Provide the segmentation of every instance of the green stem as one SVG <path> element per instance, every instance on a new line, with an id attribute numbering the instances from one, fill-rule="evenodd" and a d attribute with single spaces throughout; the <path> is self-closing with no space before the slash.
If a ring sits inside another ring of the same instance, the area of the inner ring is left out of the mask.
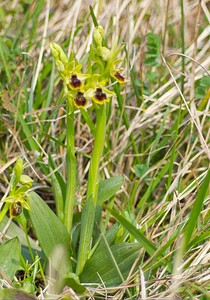
<path id="1" fill-rule="evenodd" d="M 18 217 L 18 221 L 22 226 L 23 230 L 25 234 L 26 239 L 29 251 L 33 262 L 35 262 L 34 254 L 33 253 L 29 239 L 28 235 L 27 226 L 27 221 L 23 213 Z"/>
<path id="2" fill-rule="evenodd" d="M 68 98 L 66 108 L 67 106 L 67 150 L 66 159 L 67 181 L 67 186 L 66 193 L 64 218 L 64 222 L 67 229 L 70 234 L 71 234 L 72 227 L 73 221 L 73 212 L 75 200 L 76 184 L 76 161 L 74 145 L 74 112 L 73 105 L 71 99 L 69 99 Z"/>
<path id="3" fill-rule="evenodd" d="M 93 231 L 94 223 L 98 192 L 99 178 L 99 169 L 100 159 L 103 152 L 104 144 L 105 140 L 106 120 L 106 108 L 105 104 L 97 108 L 96 127 L 95 140 L 90 167 L 88 178 L 88 182 L 86 199 L 85 204 L 82 211 L 80 240 L 79 249 L 78 260 L 76 272 L 77 275 L 81 274 L 85 264 L 88 257 L 88 254 L 91 248 L 91 242 Z"/>

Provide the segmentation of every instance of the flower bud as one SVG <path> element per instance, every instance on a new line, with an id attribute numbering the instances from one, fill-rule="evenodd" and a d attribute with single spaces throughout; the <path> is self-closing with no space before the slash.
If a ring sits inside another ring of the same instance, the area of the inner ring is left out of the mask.
<path id="1" fill-rule="evenodd" d="M 109 57 L 110 59 L 111 52 L 108 48 L 104 47 L 98 47 L 97 50 L 98 51 L 100 56 L 101 56 L 104 61 L 108 61 Z"/>
<path id="2" fill-rule="evenodd" d="M 21 158 L 19 156 L 16 161 L 16 163 L 14 167 L 15 182 L 17 183 L 19 180 L 22 174 L 23 170 L 23 162 Z"/>
<path id="3" fill-rule="evenodd" d="M 33 182 L 33 181 L 29 176 L 25 175 L 21 175 L 20 179 L 20 183 L 23 185 L 28 185 L 26 186 L 31 187 Z"/>
<path id="4" fill-rule="evenodd" d="M 54 43 L 50 43 L 50 45 L 51 51 L 55 59 L 56 65 L 58 69 L 58 71 L 62 72 L 63 71 L 65 70 L 65 66 L 68 62 L 67 56 L 66 55 L 62 49 L 58 44 Z"/>
<path id="5" fill-rule="evenodd" d="M 99 26 L 95 28 L 93 34 L 93 38 L 95 43 L 99 46 L 103 45 L 102 44 L 102 39 L 104 32 L 103 27 L 101 26 Z"/>

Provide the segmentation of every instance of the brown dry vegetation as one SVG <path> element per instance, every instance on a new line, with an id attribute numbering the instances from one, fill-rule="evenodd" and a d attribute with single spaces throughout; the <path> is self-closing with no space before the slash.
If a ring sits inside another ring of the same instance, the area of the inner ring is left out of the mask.
<path id="1" fill-rule="evenodd" d="M 1 64 L 1 89 L 4 94 L 0 111 L 0 189 L 1 198 L 7 192 L 11 167 L 20 154 L 27 164 L 26 172 L 37 182 L 34 187 L 44 199 L 53 205 L 53 196 L 49 178 L 37 164 L 38 154 L 27 145 L 29 137 L 38 142 L 43 164 L 48 164 L 48 152 L 53 156 L 61 173 L 65 176 L 65 148 L 56 145 L 48 136 L 65 141 L 62 137 L 65 118 L 65 107 L 62 101 L 62 87 L 56 74 L 54 85 L 51 86 L 49 72 L 52 60 L 49 45 L 50 41 L 57 42 L 70 53 L 75 51 L 78 61 L 83 57 L 89 47 L 94 26 L 89 13 L 89 5 L 92 5 L 99 24 L 103 25 L 109 46 L 117 37 L 120 43 L 125 43 L 127 52 L 124 52 L 125 77 L 130 80 L 122 91 L 123 107 L 120 112 L 117 100 L 113 98 L 107 130 L 108 134 L 103 159 L 101 163 L 101 177 L 106 178 L 116 175 L 124 175 L 125 182 L 115 199 L 115 207 L 122 212 L 129 207 L 129 214 L 138 228 L 142 228 L 149 239 L 156 244 L 165 245 L 177 229 L 185 225 L 187 216 L 192 209 L 199 187 L 207 172 L 210 156 L 209 145 L 210 123 L 209 119 L 210 89 L 206 89 L 204 97 L 200 98 L 196 95 L 196 84 L 204 75 L 209 76 L 210 62 L 210 19 L 210 0 L 193 0 L 184 2 L 185 65 L 183 74 L 181 48 L 181 15 L 180 0 L 156 1 L 146 0 L 76 1 L 48 1 L 2 1 L 1 6 L 5 13 L 0 20 L 1 43 L 8 40 L 8 50 L 13 45 L 12 49 Z M 147 258 L 143 249 L 140 254 L 143 258 L 140 270 L 131 275 L 124 284 L 113 290 L 112 299 L 123 299 L 127 286 L 134 287 L 139 291 L 139 299 L 209 299 L 210 285 L 210 271 L 209 212 L 210 198 L 207 194 L 192 240 L 205 233 L 206 237 L 189 249 L 183 260 L 174 257 L 174 252 L 180 242 L 179 236 L 169 245 L 165 255 L 180 266 L 170 274 L 167 269 L 160 266 L 154 272 L 146 268 L 154 258 Z M 87 157 L 91 152 L 93 141 L 88 125 L 81 121 L 82 118 L 78 110 L 76 120 L 76 139 L 78 170 L 78 177 L 81 187 L 77 192 L 77 198 L 79 202 L 83 200 L 89 164 Z M 160 36 L 161 46 L 161 55 L 158 67 L 149 67 L 144 64 L 146 48 L 146 36 L 149 31 Z M 34 125 L 36 129 L 30 137 L 23 134 L 17 112 L 19 108 L 27 122 Z M 108 299 L 109 290 L 102 285 L 95 289 L 89 288 L 89 299 L 94 299 L 94 295 L 98 294 L 97 299 Z M 135 164 L 148 164 L 145 173 L 139 178 L 135 173 Z M 132 67 L 136 86 L 141 90 L 144 85 L 141 98 L 137 99 L 130 75 Z M 159 175 L 161 180 L 154 184 L 148 197 L 144 198 L 148 187 Z M 135 154 L 129 139 L 132 133 L 139 151 Z M 151 82 L 147 77 L 147 71 L 153 72 L 157 78 Z M 174 154 L 174 161 L 165 173 L 161 173 L 164 167 L 169 164 Z M 127 127 L 122 115 L 125 110 L 130 121 Z M 181 110 L 181 117 L 176 136 L 176 122 Z M 184 76 L 184 91 L 181 87 L 181 77 Z M 77 295 L 72 293 L 72 299 L 79 299 Z M 51 100 L 47 107 L 47 96 Z M 28 101 L 28 111 L 24 110 Z M 114 220 L 110 218 L 110 227 Z M 46 132 L 40 135 L 40 130 Z"/>

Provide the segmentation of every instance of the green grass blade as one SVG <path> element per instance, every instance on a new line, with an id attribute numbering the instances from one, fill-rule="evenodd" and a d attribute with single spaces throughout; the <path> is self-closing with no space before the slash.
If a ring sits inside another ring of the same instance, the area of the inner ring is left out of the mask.
<path id="1" fill-rule="evenodd" d="M 50 107 L 50 104 L 52 100 L 53 91 L 55 75 L 54 72 L 55 66 L 53 62 L 52 67 L 52 68 L 49 81 L 49 85 L 47 94 L 47 98 L 45 102 L 44 101 L 44 106 L 41 107 Z M 41 114 L 40 119 L 43 120 L 47 119 L 47 115 L 48 113 L 49 112 L 45 111 Z"/>
<path id="2" fill-rule="evenodd" d="M 60 220 L 64 223 L 64 202 L 66 195 L 66 184 L 62 176 L 59 172 L 60 171 L 55 171 L 56 167 L 57 167 L 51 155 L 49 153 L 48 159 L 51 176 L 51 182 L 53 190 L 54 197 L 56 206 L 56 213 Z"/>
<path id="3" fill-rule="evenodd" d="M 204 241 L 206 241 L 210 239 L 210 231 L 209 231 L 202 233 L 197 236 L 191 241 L 190 242 L 188 245 L 188 248 L 195 247 Z"/>
<path id="4" fill-rule="evenodd" d="M 93 122 L 90 116 L 86 110 L 81 110 L 81 113 L 85 121 L 85 123 L 87 123 L 90 129 L 92 135 L 95 136 L 95 127 Z"/>
<path id="5" fill-rule="evenodd" d="M 159 142 L 163 135 L 165 124 L 167 118 L 170 111 L 170 106 L 169 106 L 164 114 L 163 119 L 163 120 L 159 129 L 156 136 L 154 141 L 152 145 L 152 147 L 150 153 L 151 153 L 148 158 L 148 163 L 147 163 L 149 167 L 149 163 L 151 159 L 154 154 L 156 148 L 159 143 Z"/>
<path id="6" fill-rule="evenodd" d="M 90 4 L 89 9 L 90 7 L 90 13 L 95 27 L 97 27 L 99 25 L 95 16 L 92 6 Z"/>
<path id="7" fill-rule="evenodd" d="M 30 150 L 34 151 L 39 150 L 39 147 L 35 141 L 32 137 L 32 135 L 31 131 L 29 127 L 23 118 L 21 114 L 21 113 L 18 112 L 18 119 L 21 125 L 23 131 L 26 137 L 30 147 Z"/>
<path id="8" fill-rule="evenodd" d="M 198 218 L 202 209 L 206 193 L 209 187 L 210 181 L 210 169 L 209 169 L 203 182 L 198 192 L 195 202 L 188 221 L 185 228 L 184 238 L 185 240 L 185 246 L 186 248 L 190 241 L 195 227 L 197 223 Z"/>
<path id="9" fill-rule="evenodd" d="M 11 74 L 8 61 L 5 56 L 5 52 L 8 51 L 7 55 L 9 56 L 9 51 L 6 47 L 6 46 L 3 41 L 1 37 L 0 38 L 0 56 L 5 72 L 8 79 L 8 82 L 12 81 L 11 80 Z"/>
<path id="10" fill-rule="evenodd" d="M 142 197 L 138 204 L 138 208 L 139 208 L 143 207 L 150 196 L 152 192 L 155 188 L 160 182 L 165 174 L 168 170 L 170 165 L 170 162 L 167 162 L 163 168 L 161 170 L 157 176 L 154 176 L 155 179 L 151 182 L 145 193 Z M 141 211 L 140 212 L 141 214 Z"/>
<path id="11" fill-rule="evenodd" d="M 118 214 L 115 210 L 110 208 L 106 206 L 107 210 L 109 210 L 114 217 L 120 222 L 122 226 L 126 228 L 131 235 L 140 243 L 142 247 L 144 247 L 147 252 L 151 255 L 153 255 L 157 249 L 156 248 L 139 230 L 122 216 Z"/>
<path id="12" fill-rule="evenodd" d="M 182 265 L 183 258 L 189 245 L 192 246 L 190 242 L 191 239 L 200 214 L 202 209 L 204 200 L 208 189 L 209 188 L 210 178 L 210 168 L 207 172 L 206 176 L 198 191 L 197 196 L 195 200 L 194 205 L 191 212 L 188 220 L 187 221 L 186 225 L 183 230 L 183 235 L 181 241 L 180 246 L 177 250 L 176 257 L 175 255 L 173 270 L 174 274 L 180 274 L 182 268 L 179 266 Z"/>
<path id="13" fill-rule="evenodd" d="M 130 122 L 128 116 L 126 112 L 123 108 L 123 99 L 121 93 L 120 88 L 120 84 L 116 84 L 114 87 L 114 90 L 117 96 L 118 106 L 119 104 L 119 108 L 122 112 L 122 108 L 123 110 L 123 120 L 125 125 L 127 129 L 130 127 Z M 130 140 L 132 144 L 133 150 L 135 154 L 139 154 L 139 152 L 134 139 L 133 134 L 130 134 Z M 139 164 L 140 162 L 140 160 L 137 156 L 136 159 Z"/>
<path id="14" fill-rule="evenodd" d="M 51 177 L 51 183 L 53 188 L 53 192 L 56 206 L 56 213 L 59 218 L 63 223 L 64 221 L 64 200 L 61 187 L 52 168 L 50 168 L 50 170 L 52 174 L 50 177 Z"/>

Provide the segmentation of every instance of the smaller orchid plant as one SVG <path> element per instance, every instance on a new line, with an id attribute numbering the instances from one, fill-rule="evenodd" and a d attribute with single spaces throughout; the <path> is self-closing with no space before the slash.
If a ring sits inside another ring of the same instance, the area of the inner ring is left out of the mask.
<path id="1" fill-rule="evenodd" d="M 23 208 L 27 210 L 30 210 L 29 200 L 28 199 L 27 192 L 32 186 L 33 180 L 28 176 L 23 174 L 23 168 L 24 168 L 22 159 L 18 156 L 13 172 L 10 183 L 10 191 L 9 196 L 4 199 L 5 204 L 3 208 L 4 209 L 0 211 L 0 223 L 5 216 L 8 210 L 10 213 L 10 218 L 14 218 L 19 216 L 21 213 Z"/>
<path id="2" fill-rule="evenodd" d="M 67 168 L 67 189 L 65 202 L 64 219 L 64 223 L 70 234 L 72 233 L 73 215 L 73 211 L 75 203 L 76 181 L 76 161 L 74 143 L 74 110 L 79 109 L 83 110 L 91 100 L 96 110 L 96 118 L 94 144 L 88 178 L 86 197 L 85 203 L 82 212 L 80 239 L 77 268 L 76 272 L 79 276 L 83 269 L 91 247 L 91 242 L 94 223 L 94 219 L 97 200 L 99 180 L 99 166 L 100 160 L 103 150 L 105 140 L 106 118 L 106 103 L 116 94 L 108 88 L 113 81 L 122 84 L 126 81 L 121 74 L 121 70 L 118 66 L 122 60 L 117 58 L 119 54 L 122 50 L 123 46 L 118 47 L 116 42 L 110 49 L 105 46 L 104 33 L 104 29 L 100 26 L 96 26 L 93 33 L 93 42 L 90 47 L 86 70 L 84 72 L 84 66 L 75 59 L 68 58 L 60 46 L 55 43 L 51 43 L 50 48 L 55 60 L 56 65 L 63 82 L 65 94 L 67 98 L 66 108 L 67 112 L 67 158 L 66 162 Z"/>

